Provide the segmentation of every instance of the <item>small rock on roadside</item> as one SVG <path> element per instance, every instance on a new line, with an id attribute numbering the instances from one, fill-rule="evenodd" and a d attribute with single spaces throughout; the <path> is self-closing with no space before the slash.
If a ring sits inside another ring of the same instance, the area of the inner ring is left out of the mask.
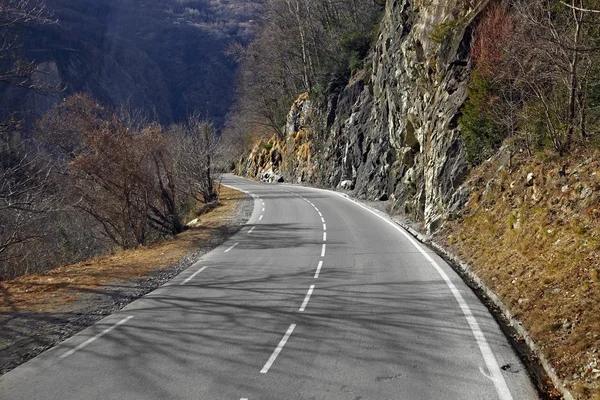
<path id="1" fill-rule="evenodd" d="M 354 184 L 352 180 L 344 180 L 339 183 L 339 187 L 344 190 L 353 190 L 354 188 Z"/>
<path id="2" fill-rule="evenodd" d="M 593 193 L 592 187 L 586 186 L 581 190 L 580 197 L 582 199 L 584 199 L 591 196 Z"/>
<path id="3" fill-rule="evenodd" d="M 533 172 L 529 172 L 526 179 L 526 186 L 533 186 L 535 176 L 534 176 Z"/>

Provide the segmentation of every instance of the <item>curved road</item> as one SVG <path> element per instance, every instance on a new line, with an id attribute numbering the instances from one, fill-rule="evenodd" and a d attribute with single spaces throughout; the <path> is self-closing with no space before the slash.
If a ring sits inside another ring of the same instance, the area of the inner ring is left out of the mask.
<path id="1" fill-rule="evenodd" d="M 0 378 L 0 399 L 410 399 L 534 399 L 538 397 L 526 372 L 489 312 L 445 262 L 415 241 L 385 217 L 334 192 L 284 185 L 264 185 L 228 175 L 223 182 L 252 194 L 255 199 L 253 216 L 240 232 L 165 285 Z"/>

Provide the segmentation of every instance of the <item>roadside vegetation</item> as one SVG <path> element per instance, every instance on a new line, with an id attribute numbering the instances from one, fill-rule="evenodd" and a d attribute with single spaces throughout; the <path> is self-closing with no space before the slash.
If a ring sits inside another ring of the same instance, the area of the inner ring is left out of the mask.
<path id="1" fill-rule="evenodd" d="M 471 53 L 474 67 L 468 89 L 468 97 L 459 120 L 469 161 L 475 166 L 466 185 L 472 192 L 465 208 L 437 233 L 437 238 L 466 261 L 522 323 L 571 393 L 579 399 L 600 399 L 600 175 L 600 91 L 600 1 L 512 1 L 491 1 L 480 17 L 474 32 Z"/>
<path id="2" fill-rule="evenodd" d="M 0 291 L 2 295 L 0 305 L 0 313 L 7 315 L 23 312 L 36 312 L 45 313 L 58 311 L 87 294 L 104 290 L 105 287 L 122 283 L 127 280 L 143 278 L 154 271 L 172 267 L 175 263 L 189 255 L 208 248 L 223 240 L 219 236 L 231 228 L 236 229 L 233 224 L 239 203 L 246 195 L 221 185 L 218 189 L 220 196 L 220 206 L 205 213 L 182 233 L 172 238 L 157 243 L 126 250 L 116 249 L 112 253 L 61 266 L 52 270 L 0 281 Z"/>
<path id="3" fill-rule="evenodd" d="M 193 114 L 184 122 L 166 127 L 160 125 L 143 112 L 126 107 L 116 109 L 103 105 L 90 95 L 81 93 L 63 99 L 33 123 L 27 123 L 14 114 L 0 121 L 0 280 L 36 273 L 112 252 L 116 249 L 132 249 L 162 241 L 186 231 L 186 218 L 192 213 L 199 215 L 218 204 L 214 173 L 220 155 L 218 137 L 212 124 Z M 20 88 L 30 92 L 59 95 L 61 87 L 48 85 L 35 63 L 22 60 L 19 55 L 19 30 L 23 24 L 55 24 L 42 2 L 23 0 L 0 1 L 0 59 L 0 83 L 4 86 Z"/>
<path id="4" fill-rule="evenodd" d="M 565 156 L 576 147 L 597 148 L 600 143 L 600 46 L 600 1 L 586 0 L 563 1 L 493 0 L 481 16 L 473 36 L 471 51 L 474 68 L 468 90 L 469 96 L 463 108 L 460 122 L 469 159 L 475 166 L 488 158 L 506 141 L 513 153 L 524 150 L 529 156 L 548 149 Z"/>
<path id="5" fill-rule="evenodd" d="M 158 242 L 186 230 L 185 218 L 195 208 L 199 211 L 216 204 L 212 159 L 217 152 L 217 138 L 211 124 L 193 116 L 184 123 L 165 128 L 127 109 L 111 110 L 102 106 L 88 95 L 78 94 L 68 98 L 54 107 L 39 120 L 34 130 L 6 129 L 2 136 L 0 151 L 2 159 L 0 197 L 2 230 L 0 234 L 0 277 L 6 279 L 29 273 L 38 272 L 112 251 L 116 248 L 130 249 Z"/>
<path id="6" fill-rule="evenodd" d="M 564 157 L 549 152 L 532 157 L 523 152 L 513 156 L 509 164 L 509 149 L 504 146 L 500 153 L 473 170 L 467 183 L 472 192 L 469 202 L 456 219 L 447 223 L 435 238 L 470 265 L 507 307 L 522 323 L 557 373 L 574 395 L 581 399 L 600 399 L 600 228 L 600 152 L 596 150 L 578 150 Z"/>
<path id="7" fill-rule="evenodd" d="M 381 0 L 355 0 L 350 2 L 311 0 L 265 0 L 263 15 L 257 23 L 257 31 L 255 37 L 247 47 L 232 46 L 229 52 L 240 64 L 237 101 L 226 131 L 228 135 L 239 137 L 247 151 L 257 137 L 266 138 L 276 135 L 279 139 L 283 139 L 286 117 L 294 101 L 303 93 L 319 98 L 342 89 L 348 82 L 352 73 L 361 69 L 371 47 L 377 37 L 378 25 L 385 2 Z"/>

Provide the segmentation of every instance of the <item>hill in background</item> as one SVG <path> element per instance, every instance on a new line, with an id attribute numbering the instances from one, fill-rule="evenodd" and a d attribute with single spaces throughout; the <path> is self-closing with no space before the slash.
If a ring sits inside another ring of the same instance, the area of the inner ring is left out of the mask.
<path id="1" fill-rule="evenodd" d="M 11 87 L 0 87 L 2 114 L 34 110 L 33 116 L 40 115 L 56 102 L 71 94 L 82 91 L 89 92 L 102 103 L 117 107 L 124 105 L 145 111 L 165 124 L 182 119 L 190 112 L 195 111 L 221 125 L 233 99 L 236 65 L 223 53 L 232 42 L 246 43 L 251 36 L 253 19 L 260 9 L 260 3 L 249 0 L 126 0 L 122 1 L 100 0 L 47 0 L 47 6 L 57 24 L 21 27 L 19 34 L 22 45 L 20 51 L 22 57 L 40 63 L 39 79 L 64 87 L 64 91 L 54 96 L 38 94 Z"/>

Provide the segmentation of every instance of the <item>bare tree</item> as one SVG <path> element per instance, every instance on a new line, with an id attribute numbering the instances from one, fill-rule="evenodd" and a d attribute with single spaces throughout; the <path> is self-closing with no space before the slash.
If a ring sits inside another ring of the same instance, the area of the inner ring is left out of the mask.
<path id="1" fill-rule="evenodd" d="M 151 242 L 163 236 L 174 235 L 184 230 L 183 215 L 191 206 L 193 200 L 209 203 L 216 200 L 212 171 L 212 158 L 216 150 L 216 135 L 212 125 L 195 116 L 190 118 L 186 124 L 173 127 L 166 131 L 157 123 L 147 122 L 146 117 L 126 112 L 122 109 L 116 113 L 105 110 L 87 95 L 73 95 L 55 107 L 41 120 L 40 129 L 50 149 L 61 163 L 63 172 L 69 176 L 72 206 L 83 211 L 95 219 L 108 239 L 126 249 Z"/>
<path id="2" fill-rule="evenodd" d="M 26 255 L 28 251 L 27 247 L 49 233 L 39 228 L 40 222 L 59 209 L 62 197 L 51 179 L 52 169 L 51 163 L 37 149 L 28 151 L 19 143 L 15 143 L 8 149 L 4 147 L 0 161 L 0 262 L 3 266 L 0 270 L 0 275 L 13 275 L 5 269 L 16 263 Z M 0 145 L 7 146 L 7 142 Z"/>
<path id="3" fill-rule="evenodd" d="M 16 28 L 24 24 L 33 23 L 54 23 L 49 18 L 49 14 L 44 3 L 36 0 L 0 0 L 0 59 L 7 68 L 0 69 L 0 83 L 22 87 L 26 89 L 40 91 L 47 89 L 32 80 L 32 75 L 37 71 L 37 67 L 35 63 L 21 60 L 16 56 L 15 51 L 20 44 L 18 35 L 15 32 Z"/>
<path id="4" fill-rule="evenodd" d="M 565 154 L 570 148 L 578 130 L 580 138 L 585 138 L 587 134 L 586 120 L 589 112 L 587 100 L 590 86 L 590 79 L 597 79 L 594 75 L 600 49 L 597 43 L 600 21 L 600 15 L 594 11 L 598 9 L 599 1 L 591 0 L 584 4 L 584 0 L 573 0 L 566 2 L 559 0 L 538 0 L 534 1 L 516 0 L 514 4 L 515 15 L 518 20 L 521 42 L 514 42 L 514 57 L 523 72 L 524 80 L 541 105 L 546 122 L 548 136 L 554 147 L 560 154 Z"/>
<path id="5" fill-rule="evenodd" d="M 185 195 L 203 203 L 211 203 L 217 200 L 217 195 L 215 191 L 214 179 L 213 158 L 219 151 L 219 141 L 213 125 L 209 122 L 201 119 L 198 114 L 192 114 L 184 124 L 172 126 L 168 133 L 174 164 L 174 168 L 180 184 L 180 189 Z"/>
<path id="6" fill-rule="evenodd" d="M 349 63 L 351 57 L 363 58 L 366 54 L 352 54 L 354 49 L 349 50 L 343 46 L 343 38 L 349 34 L 359 36 L 367 45 L 373 36 L 373 29 L 380 7 L 378 3 L 371 0 L 353 0 L 350 5 L 346 1 L 334 0 L 266 0 L 263 16 L 259 24 L 259 29 L 253 42 L 245 49 L 237 47 L 233 53 L 241 64 L 238 100 L 239 112 L 245 114 L 251 129 L 260 125 L 270 134 L 276 133 L 281 138 L 286 116 L 292 103 L 301 93 L 318 91 L 325 92 L 332 82 L 343 83 L 348 80 L 351 70 Z"/>

